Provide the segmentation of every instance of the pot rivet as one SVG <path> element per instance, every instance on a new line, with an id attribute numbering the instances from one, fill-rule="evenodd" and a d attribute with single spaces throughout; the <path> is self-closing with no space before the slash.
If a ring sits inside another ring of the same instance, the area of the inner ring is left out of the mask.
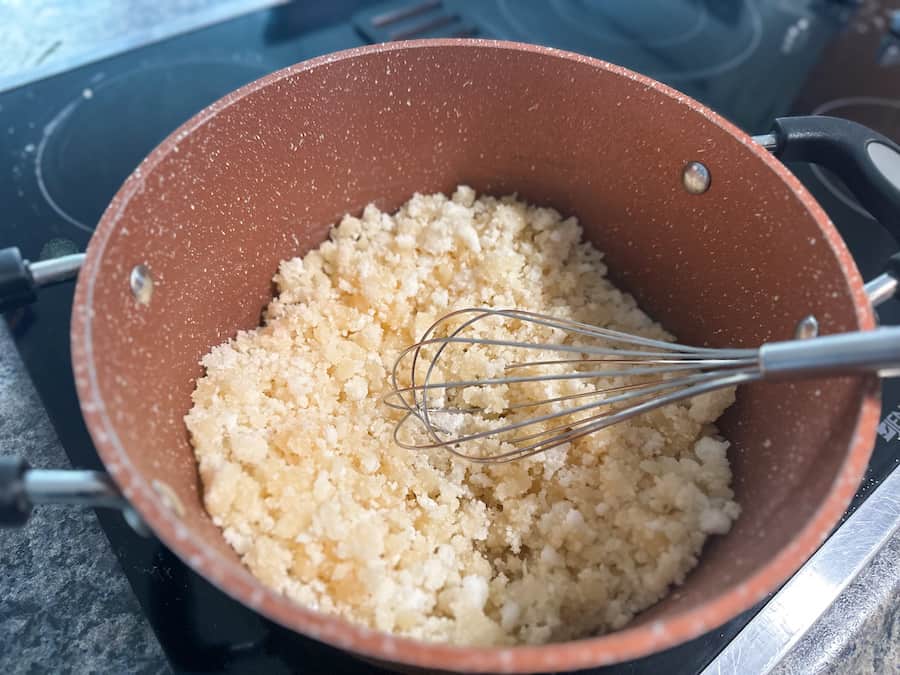
<path id="1" fill-rule="evenodd" d="M 183 504 L 173 489 L 168 484 L 153 478 L 151 485 L 167 509 L 180 518 L 184 518 L 185 510 Z"/>
<path id="2" fill-rule="evenodd" d="M 818 336 L 819 328 L 818 322 L 815 316 L 809 315 L 799 321 L 796 326 L 794 334 L 795 339 L 800 339 L 798 340 L 814 338 Z"/>
<path id="3" fill-rule="evenodd" d="M 703 193 L 709 189 L 711 182 L 711 175 L 708 168 L 703 164 L 696 161 L 692 161 L 686 165 L 683 171 L 682 179 L 684 187 L 688 193 L 698 195 Z"/>
<path id="4" fill-rule="evenodd" d="M 130 279 L 130 286 L 133 294 L 138 303 L 145 305 L 149 305 L 153 290 L 153 279 L 147 266 L 143 264 L 138 264 L 131 270 Z"/>

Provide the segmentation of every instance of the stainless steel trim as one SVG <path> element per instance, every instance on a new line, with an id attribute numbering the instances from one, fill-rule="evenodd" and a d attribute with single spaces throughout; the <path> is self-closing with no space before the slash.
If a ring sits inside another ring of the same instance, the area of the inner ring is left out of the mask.
<path id="1" fill-rule="evenodd" d="M 85 254 L 79 253 L 28 263 L 28 267 L 35 285 L 41 287 L 67 280 L 76 277 L 85 259 Z"/>
<path id="2" fill-rule="evenodd" d="M 800 374 L 808 371 L 818 373 L 872 371 L 900 368 L 900 326 L 879 327 L 874 330 L 850 332 L 828 335 L 805 341 L 793 340 L 767 343 L 761 346 L 759 352 L 759 368 L 765 377 L 774 374 Z"/>
<path id="3" fill-rule="evenodd" d="M 109 476 L 102 472 L 83 470 L 64 470 L 30 469 L 23 476 L 24 487 L 28 500 L 33 504 L 61 504 L 100 508 L 112 508 L 120 510 L 124 518 L 136 533 L 142 536 L 148 536 L 152 533 L 137 513 L 119 491 Z"/>
<path id="4" fill-rule="evenodd" d="M 256 11 L 286 4 L 292 0 L 232 0 L 214 3 L 207 9 L 134 32 L 118 39 L 109 40 L 93 48 L 87 49 L 74 57 L 42 67 L 29 68 L 5 77 L 0 77 L 0 93 L 32 82 L 50 77 L 112 56 L 202 28 L 226 21 L 233 18 Z"/>
<path id="5" fill-rule="evenodd" d="M 884 178 L 889 181 L 894 188 L 900 190 L 900 154 L 893 148 L 880 142 L 870 142 L 866 149 L 870 159 L 875 166 Z"/>
<path id="6" fill-rule="evenodd" d="M 778 146 L 778 139 L 776 134 L 772 133 L 768 133 L 752 137 L 755 142 L 767 150 L 772 151 L 776 150 Z"/>
<path id="7" fill-rule="evenodd" d="M 33 469 L 26 472 L 23 478 L 25 491 L 30 501 L 35 504 L 67 504 L 77 506 L 116 508 L 124 508 L 128 504 L 107 475 L 101 472 L 81 470 L 59 470 Z"/>
<path id="8" fill-rule="evenodd" d="M 876 554 L 900 529 L 900 471 L 895 470 L 877 487 L 869 497 L 832 535 L 823 545 L 704 670 L 702 674 L 763 674 L 771 672 Z"/>
<path id="9" fill-rule="evenodd" d="M 871 304 L 876 307 L 895 295 L 898 287 L 898 280 L 888 273 L 884 273 L 866 283 L 864 288 Z"/>

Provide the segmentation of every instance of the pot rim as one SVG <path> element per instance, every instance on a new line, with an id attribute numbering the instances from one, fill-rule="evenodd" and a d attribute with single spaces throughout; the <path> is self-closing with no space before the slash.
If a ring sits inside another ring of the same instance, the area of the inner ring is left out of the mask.
<path id="1" fill-rule="evenodd" d="M 838 260 L 851 291 L 859 325 L 864 331 L 875 328 L 875 317 L 853 258 L 824 210 L 788 169 L 737 127 L 692 98 L 639 73 L 594 58 L 551 48 L 515 42 L 474 39 L 431 39 L 366 46 L 328 54 L 279 70 L 227 94 L 178 127 L 143 160 L 114 196 L 91 239 L 76 288 L 71 325 L 72 363 L 82 414 L 102 462 L 122 492 L 162 542 L 186 564 L 231 597 L 285 627 L 331 645 L 378 660 L 446 670 L 521 673 L 539 670 L 572 670 L 634 659 L 680 644 L 722 624 L 754 605 L 788 579 L 822 543 L 847 507 L 862 478 L 872 450 L 880 409 L 880 387 L 876 378 L 871 378 L 857 418 L 848 453 L 826 498 L 800 532 L 776 556 L 746 580 L 697 607 L 668 618 L 587 639 L 536 646 L 494 647 L 470 647 L 426 642 L 383 633 L 306 608 L 263 586 L 240 564 L 197 542 L 132 464 L 119 439 L 98 385 L 92 335 L 94 289 L 105 249 L 132 196 L 139 190 L 146 175 L 174 150 L 179 141 L 246 96 L 297 73 L 335 62 L 355 59 L 375 53 L 443 47 L 495 49 L 530 53 L 590 65 L 654 90 L 693 110 L 743 143 L 783 181 L 813 217 Z"/>

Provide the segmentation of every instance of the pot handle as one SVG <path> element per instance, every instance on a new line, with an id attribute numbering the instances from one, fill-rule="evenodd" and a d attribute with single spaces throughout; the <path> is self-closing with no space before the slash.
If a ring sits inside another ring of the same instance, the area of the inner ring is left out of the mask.
<path id="1" fill-rule="evenodd" d="M 131 506 L 120 493 L 108 475 L 102 472 L 82 470 L 54 470 L 32 469 L 22 457 L 0 456 L 0 527 L 14 527 L 24 525 L 28 520 L 35 504 L 63 504 L 79 506 L 114 508 L 121 510 L 125 519 L 136 532 L 147 537 L 150 531 Z"/>
<path id="2" fill-rule="evenodd" d="M 75 277 L 83 263 L 86 254 L 73 254 L 31 263 L 23 258 L 17 247 L 0 249 L 0 313 L 8 311 L 33 302 L 38 288 L 52 285 Z"/>
<path id="3" fill-rule="evenodd" d="M 784 162 L 798 161 L 815 163 L 827 168 L 839 176 L 867 210 L 900 242 L 900 145 L 865 126 L 849 120 L 826 116 L 800 116 L 775 119 L 772 135 L 756 138 Z"/>
<path id="4" fill-rule="evenodd" d="M 880 275 L 872 279 L 865 284 L 865 291 L 868 298 L 873 307 L 877 307 L 886 301 L 900 294 L 900 253 L 895 253 L 888 260 L 885 266 L 885 271 Z"/>

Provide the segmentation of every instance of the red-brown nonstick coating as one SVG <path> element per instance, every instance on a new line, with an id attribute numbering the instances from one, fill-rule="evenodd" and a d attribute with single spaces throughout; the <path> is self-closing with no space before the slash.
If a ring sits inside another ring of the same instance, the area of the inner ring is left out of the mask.
<path id="1" fill-rule="evenodd" d="M 516 192 L 525 200 L 578 216 L 589 238 L 605 252 L 612 277 L 683 342 L 719 346 L 755 346 L 766 340 L 791 338 L 796 322 L 812 312 L 824 333 L 873 328 L 874 320 L 857 269 L 827 216 L 789 172 L 736 128 L 686 96 L 637 74 L 590 58 L 533 46 L 499 42 L 442 40 L 374 46 L 313 59 L 248 85 L 201 112 L 162 143 L 126 181 L 97 226 L 77 288 L 72 327 L 73 364 L 85 419 L 101 457 L 121 488 L 166 545 L 227 593 L 289 628 L 380 660 L 444 669 L 503 671 L 562 670 L 613 662 L 657 651 L 712 629 L 777 588 L 810 555 L 838 520 L 861 479 L 872 447 L 879 406 L 878 384 L 868 377 L 747 386 L 723 419 L 742 513 L 729 535 L 711 540 L 698 567 L 672 595 L 619 632 L 578 642 L 511 649 L 461 648 L 394 638 L 304 609 L 262 587 L 244 568 L 203 509 L 193 454 L 183 422 L 203 354 L 241 329 L 254 328 L 272 293 L 271 279 L 280 260 L 302 254 L 321 242 L 336 219 L 371 202 L 391 211 L 417 192 L 451 191 L 459 182 L 496 195 Z M 700 196 L 687 193 L 681 183 L 682 168 L 691 160 L 704 161 L 713 176 L 710 189 Z M 135 302 L 128 277 L 136 264 L 146 264 L 155 282 L 149 305 Z M 167 491 L 173 491 L 181 505 L 173 510 Z"/>

